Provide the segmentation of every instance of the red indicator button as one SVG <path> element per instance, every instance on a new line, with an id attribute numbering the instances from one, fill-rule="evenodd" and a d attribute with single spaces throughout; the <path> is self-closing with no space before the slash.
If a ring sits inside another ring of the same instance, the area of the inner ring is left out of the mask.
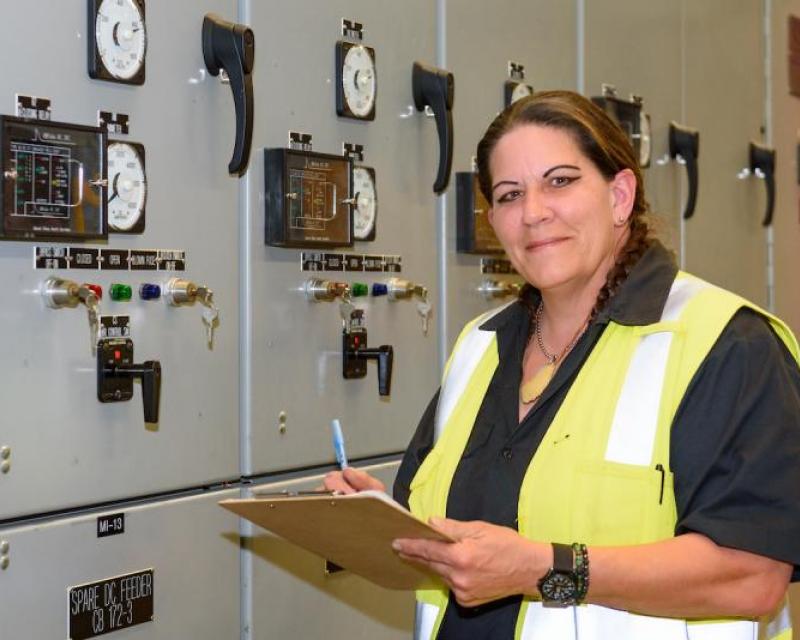
<path id="1" fill-rule="evenodd" d="M 86 287 L 94 293 L 98 300 L 102 299 L 103 294 L 103 290 L 100 285 L 92 284 L 86 284 Z"/>
<path id="2" fill-rule="evenodd" d="M 119 350 L 115 350 L 114 353 L 114 359 L 116 360 L 120 360 L 121 356 L 121 352 Z"/>
<path id="3" fill-rule="evenodd" d="M 354 336 L 354 345 L 357 346 L 358 346 L 360 342 L 360 338 L 358 336 Z"/>

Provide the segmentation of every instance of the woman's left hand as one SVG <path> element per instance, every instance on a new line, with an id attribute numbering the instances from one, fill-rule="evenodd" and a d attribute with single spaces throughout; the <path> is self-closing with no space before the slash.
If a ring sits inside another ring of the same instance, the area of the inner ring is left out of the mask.
<path id="1" fill-rule="evenodd" d="M 420 564 L 441 576 L 461 605 L 471 607 L 514 594 L 533 594 L 537 592 L 537 583 L 552 563 L 552 552 L 550 546 L 535 543 L 525 539 L 512 529 L 478 521 L 465 522 L 443 518 L 431 518 L 430 523 L 434 528 L 453 539 L 453 543 L 419 539 L 396 539 L 392 545 L 401 558 Z"/>

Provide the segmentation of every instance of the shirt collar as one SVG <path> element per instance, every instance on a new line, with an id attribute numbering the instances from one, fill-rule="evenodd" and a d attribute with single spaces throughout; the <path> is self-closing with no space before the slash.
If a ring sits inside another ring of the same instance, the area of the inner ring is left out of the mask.
<path id="1" fill-rule="evenodd" d="M 658 241 L 654 241 L 641 257 L 608 305 L 600 312 L 593 322 L 605 324 L 612 321 L 618 324 L 630 326 L 645 326 L 659 321 L 673 282 L 678 270 L 671 252 Z M 479 328 L 485 331 L 498 331 L 510 323 L 516 324 L 526 318 L 528 312 L 523 303 L 518 301 L 495 315 L 482 324 Z"/>

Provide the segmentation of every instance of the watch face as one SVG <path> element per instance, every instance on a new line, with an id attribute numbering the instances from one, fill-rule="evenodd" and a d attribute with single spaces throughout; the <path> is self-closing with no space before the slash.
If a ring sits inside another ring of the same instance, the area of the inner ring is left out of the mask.
<path id="1" fill-rule="evenodd" d="M 540 583 L 540 590 L 544 599 L 558 603 L 567 603 L 574 600 L 577 592 L 577 587 L 573 577 L 569 574 L 552 570 Z"/>

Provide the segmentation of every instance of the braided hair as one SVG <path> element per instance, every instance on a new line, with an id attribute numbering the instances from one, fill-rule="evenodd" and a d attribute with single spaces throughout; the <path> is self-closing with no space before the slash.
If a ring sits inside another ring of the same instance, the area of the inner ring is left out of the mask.
<path id="1" fill-rule="evenodd" d="M 643 189 L 643 176 L 633 148 L 623 130 L 599 107 L 581 95 L 570 91 L 548 91 L 537 93 L 517 101 L 498 115 L 490 125 L 478 145 L 477 152 L 478 179 L 481 191 L 488 202 L 492 203 L 492 178 L 490 168 L 490 157 L 499 140 L 507 133 L 519 126 L 531 124 L 555 128 L 569 133 L 581 151 L 608 181 L 612 180 L 621 170 L 628 169 L 635 175 L 637 188 L 631 213 L 627 222 L 630 232 L 615 261 L 597 298 L 591 317 L 596 316 L 614 296 L 640 258 L 653 243 L 655 236 L 647 215 L 649 208 Z M 529 283 L 521 289 L 520 297 L 533 315 L 536 289 Z"/>

